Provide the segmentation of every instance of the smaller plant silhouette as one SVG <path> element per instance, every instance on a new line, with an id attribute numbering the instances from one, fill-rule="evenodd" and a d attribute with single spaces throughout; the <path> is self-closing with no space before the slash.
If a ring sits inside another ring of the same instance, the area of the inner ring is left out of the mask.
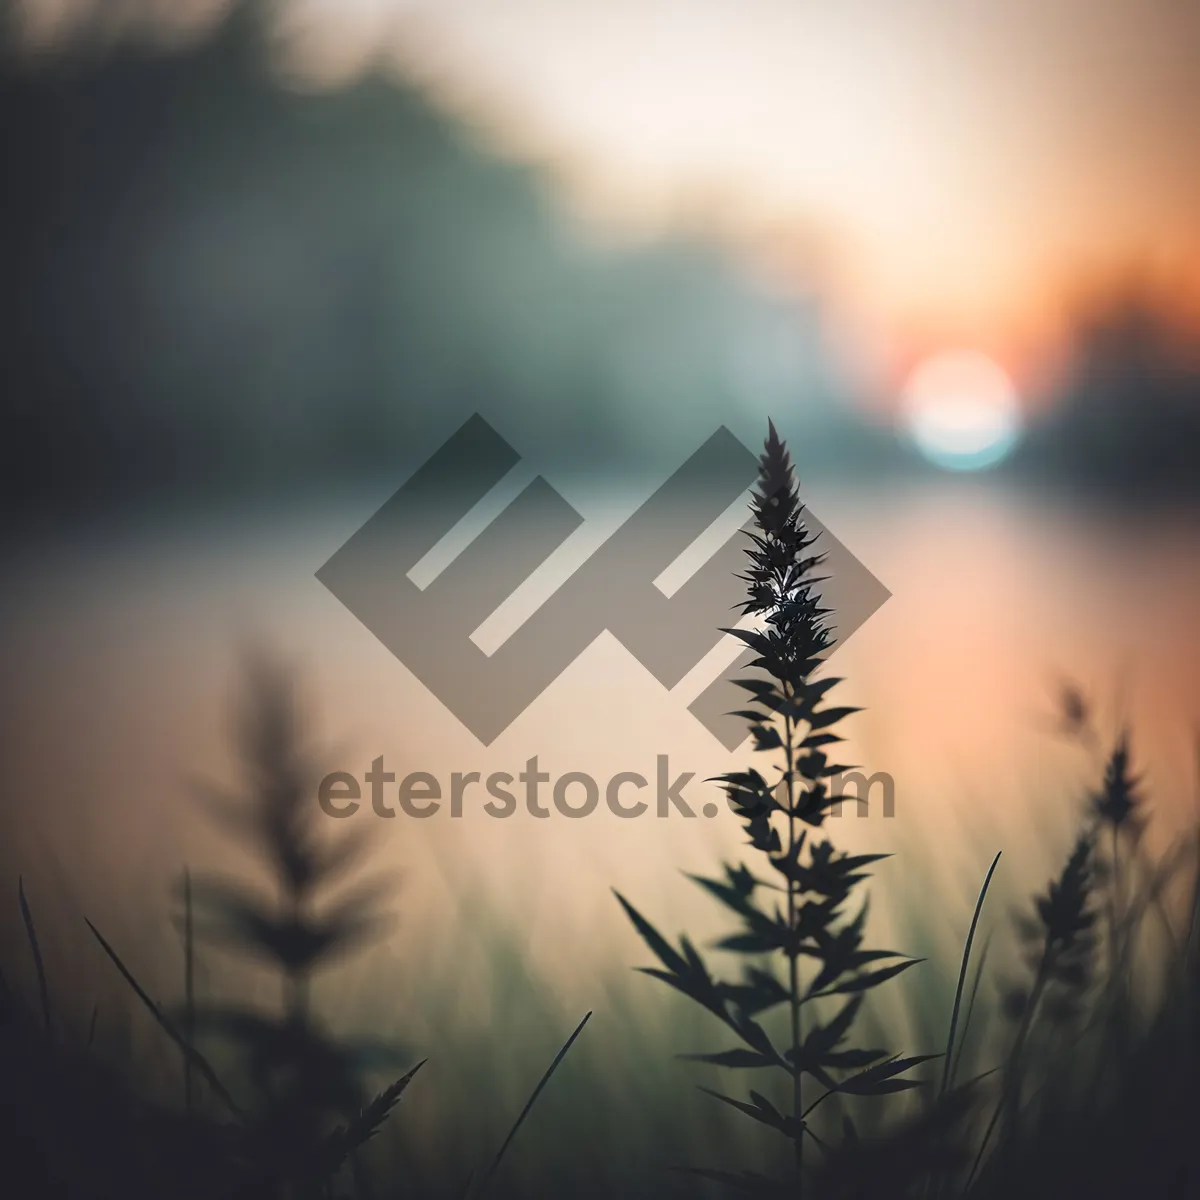
<path id="1" fill-rule="evenodd" d="M 785 1183 L 752 1171 L 738 1173 L 692 1168 L 697 1173 L 743 1191 L 799 1193 L 805 1183 L 805 1144 L 817 1138 L 809 1123 L 812 1112 L 830 1096 L 881 1096 L 919 1086 L 907 1073 L 933 1056 L 900 1057 L 885 1050 L 846 1045 L 868 992 L 920 961 L 888 950 L 864 948 L 867 901 L 852 916 L 845 911 L 852 896 L 868 877 L 864 870 L 887 855 L 848 855 L 818 834 L 830 809 L 845 797 L 830 792 L 829 780 L 845 768 L 830 764 L 827 749 L 842 740 L 834 729 L 857 709 L 828 705 L 827 696 L 840 679 L 815 676 L 834 640 L 812 576 L 823 560 L 806 528 L 789 452 L 771 423 L 752 503 L 755 530 L 751 536 L 743 613 L 760 618 L 761 628 L 728 630 L 756 653 L 751 665 L 763 676 L 737 681 L 750 697 L 750 707 L 737 713 L 748 721 L 757 751 L 777 756 L 768 776 L 753 768 L 718 778 L 771 876 L 762 880 L 744 865 L 725 864 L 723 878 L 695 880 L 738 918 L 739 928 L 716 945 L 748 959 L 739 982 L 718 980 L 686 935 L 677 951 L 623 896 L 618 899 L 661 966 L 642 969 L 701 1004 L 738 1038 L 737 1047 L 689 1057 L 723 1067 L 770 1070 L 788 1076 L 789 1103 L 780 1108 L 757 1090 L 744 1099 L 709 1093 L 791 1142 L 792 1178 Z M 764 1022 L 779 1009 L 787 1013 L 784 1035 L 772 1037 Z M 841 1001 L 832 1015 L 816 1015 L 830 998 Z M 846 1139 L 855 1141 L 854 1125 L 846 1119 Z"/>
<path id="2" fill-rule="evenodd" d="M 300 1198 L 326 1196 L 332 1178 L 389 1115 L 421 1063 L 371 1100 L 362 1083 L 366 1067 L 392 1063 L 396 1052 L 376 1041 L 337 1041 L 324 1030 L 312 1010 L 310 992 L 312 976 L 362 944 L 382 921 L 374 906 L 382 889 L 379 881 L 367 881 L 319 907 L 318 898 L 353 865 L 364 844 L 358 838 L 327 845 L 317 836 L 313 784 L 317 774 L 304 742 L 290 672 L 277 663 L 259 655 L 249 661 L 247 700 L 236 729 L 247 780 L 245 794 L 233 796 L 209 787 L 203 793 L 209 811 L 230 831 L 256 844 L 278 885 L 274 902 L 226 879 L 184 877 L 182 924 L 190 952 L 193 924 L 197 935 L 269 964 L 282 980 L 281 1008 L 274 1012 L 235 1005 L 196 1006 L 189 989 L 183 1017 L 183 1027 L 223 1035 L 240 1050 L 255 1098 L 246 1120 L 245 1165 L 259 1194 Z"/>
<path id="3" fill-rule="evenodd" d="M 1084 1014 L 1086 997 L 1093 978 L 1096 916 L 1092 906 L 1095 888 L 1095 833 L 1090 827 L 1079 835 L 1059 876 L 1051 881 L 1046 892 L 1034 899 L 1034 917 L 1019 917 L 1016 928 L 1023 945 L 1023 955 L 1032 983 L 1009 986 L 1004 996 L 1004 1012 L 1018 1024 L 1004 1070 L 1000 1093 L 977 1150 L 967 1182 L 967 1191 L 975 1178 L 999 1123 L 1005 1121 L 1005 1145 L 1011 1149 L 1015 1140 L 1024 1086 L 1026 1049 L 1036 1022 L 1043 1018 L 1059 1028 L 1075 1022 Z"/>
<path id="4" fill-rule="evenodd" d="M 405 1061 L 403 1051 L 373 1038 L 335 1039 L 314 1015 L 310 994 L 313 975 L 363 944 L 384 920 L 374 906 L 383 889 L 382 880 L 367 881 L 322 904 L 320 897 L 352 867 L 365 846 L 363 838 L 345 838 L 332 844 L 317 836 L 315 785 L 320 774 L 304 739 L 291 671 L 277 661 L 258 654 L 249 660 L 247 692 L 236 728 L 246 779 L 240 794 L 205 785 L 200 792 L 210 814 L 240 839 L 249 840 L 260 853 L 277 887 L 274 899 L 253 892 L 236 882 L 211 877 L 195 880 L 184 870 L 178 891 L 183 910 L 175 918 L 184 940 L 184 1001 L 168 1010 L 152 999 L 99 930 L 87 922 L 94 937 L 150 1015 L 184 1056 L 184 1103 L 189 1127 L 206 1135 L 204 1185 L 192 1163 L 184 1184 L 201 1200 L 335 1200 L 335 1182 L 344 1165 L 352 1169 L 356 1196 L 366 1196 L 368 1177 L 355 1155 L 381 1128 L 420 1069 L 421 1061 L 372 1098 L 363 1083 L 367 1071 Z M 268 964 L 281 980 L 281 1004 L 273 1011 L 234 1004 L 197 1004 L 194 991 L 195 941 L 199 937 Z M 537 1100 L 592 1016 L 590 1010 L 558 1051 L 483 1174 L 472 1169 L 459 1199 L 481 1200 Z M 242 1104 L 194 1045 L 200 1033 L 217 1034 L 238 1049 L 254 1100 Z M 218 1125 L 198 1110 L 198 1079 L 234 1120 Z M 38 943 L 22 890 L 21 904 L 41 981 L 47 1031 L 50 1021 Z M 0 1018 L 7 994 L 0 977 Z"/>

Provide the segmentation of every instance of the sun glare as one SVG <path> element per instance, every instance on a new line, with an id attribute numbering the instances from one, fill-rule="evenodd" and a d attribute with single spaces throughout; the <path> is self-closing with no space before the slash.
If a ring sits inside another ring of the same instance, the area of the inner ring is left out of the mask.
<path id="1" fill-rule="evenodd" d="M 1017 389 L 1003 369 L 991 359 L 977 352 L 960 351 L 941 353 L 922 362 L 908 380 L 902 396 L 901 417 L 904 430 L 916 448 L 929 462 L 951 470 L 977 470 L 996 465 L 1012 452 L 1021 436 L 1023 420 Z"/>

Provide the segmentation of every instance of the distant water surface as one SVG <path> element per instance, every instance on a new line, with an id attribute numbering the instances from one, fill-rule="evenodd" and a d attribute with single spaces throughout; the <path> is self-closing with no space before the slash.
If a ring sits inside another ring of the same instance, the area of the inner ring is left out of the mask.
<path id="1" fill-rule="evenodd" d="M 748 762 L 748 750 L 729 756 L 685 710 L 691 695 L 669 694 L 610 637 L 604 635 L 489 747 L 482 747 L 314 577 L 314 572 L 391 492 L 388 483 L 328 503 L 108 528 L 10 550 L 3 598 L 4 872 L 12 883 L 20 870 L 51 926 L 86 915 L 135 937 L 147 963 L 158 938 L 173 946 L 164 895 L 181 866 L 242 872 L 250 861 L 197 815 L 188 780 L 236 781 L 227 727 L 243 644 L 266 643 L 293 657 L 328 767 L 362 775 L 377 755 L 396 773 L 518 772 L 533 755 L 552 776 L 583 770 L 602 782 L 624 770 L 654 779 L 658 756 L 667 755 L 672 773 L 693 772 L 684 792 L 695 811 L 719 795 L 703 779 Z M 894 595 L 834 658 L 843 700 L 867 710 L 846 722 L 845 760 L 894 777 L 895 816 L 847 814 L 829 826 L 844 844 L 898 853 L 877 871 L 873 917 L 884 931 L 912 930 L 938 946 L 959 938 L 982 873 L 997 848 L 1006 851 L 1000 886 L 1017 897 L 1057 868 L 1098 760 L 1053 732 L 1058 684 L 1076 679 L 1094 700 L 1104 737 L 1131 721 L 1136 761 L 1156 806 L 1150 842 L 1161 847 L 1198 813 L 1192 738 L 1200 712 L 1200 526 L 1188 513 L 1121 520 L 1085 508 L 1022 497 L 973 479 L 892 491 L 842 480 L 809 488 L 811 508 Z M 610 895 L 615 886 L 673 929 L 712 930 L 714 909 L 679 872 L 714 870 L 720 855 L 737 853 L 742 834 L 730 815 L 619 820 L 601 808 L 586 820 L 487 817 L 479 799 L 465 802 L 463 817 L 379 819 L 365 808 L 335 829 L 372 825 L 376 861 L 403 877 L 390 953 L 424 955 L 432 977 L 493 930 L 508 930 L 528 971 L 573 1011 L 610 992 L 642 996 L 644 987 L 626 968 L 646 960 Z M 595 541 L 639 501 L 637 488 L 560 488 L 588 520 Z M 387 956 L 356 962 L 346 995 L 369 996 L 392 984 Z M 484 984 L 458 1003 L 487 1006 Z"/>

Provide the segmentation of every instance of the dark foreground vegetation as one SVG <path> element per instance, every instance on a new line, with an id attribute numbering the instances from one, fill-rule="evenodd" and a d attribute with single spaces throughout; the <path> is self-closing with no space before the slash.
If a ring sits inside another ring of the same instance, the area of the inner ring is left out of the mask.
<path id="1" fill-rule="evenodd" d="M 420 1104 L 425 1059 L 376 1041 L 333 1036 L 312 1000 L 312 982 L 378 933 L 387 883 L 360 875 L 361 840 L 319 837 L 312 760 L 297 719 L 289 672 L 266 660 L 252 662 L 240 730 L 241 790 L 206 789 L 198 799 L 229 834 L 254 845 L 278 886 L 271 901 L 229 879 L 181 874 L 174 905 L 183 963 L 179 1001 L 163 1005 L 146 992 L 105 930 L 90 927 L 96 950 L 179 1074 L 174 1103 L 141 1086 L 135 1069 L 96 1040 L 96 1011 L 84 1028 L 64 1012 L 45 968 L 35 914 L 22 887 L 16 899 L 25 938 L 0 975 L 0 1139 L 5 1195 L 24 1197 L 362 1198 L 437 1195 L 704 1196 L 722 1191 L 831 1200 L 863 1198 L 1200 1196 L 1195 1136 L 1200 1065 L 1200 838 L 1183 839 L 1158 860 L 1147 854 L 1143 834 L 1150 814 L 1126 730 L 1105 747 L 1081 696 L 1064 697 L 1063 733 L 1097 748 L 1103 762 L 1059 871 L 1013 920 L 1018 970 L 996 972 L 976 934 L 1000 854 L 986 873 L 964 942 L 949 1024 L 930 1045 L 899 1045 L 865 1007 L 875 989 L 904 989 L 919 960 L 865 944 L 867 869 L 880 856 L 844 855 L 825 834 L 840 721 L 855 710 L 828 701 L 838 681 L 821 670 L 833 637 L 816 589 L 821 557 L 806 529 L 789 456 L 772 428 L 762 458 L 744 606 L 761 624 L 740 635 L 758 655 L 745 712 L 763 768 L 729 774 L 720 780 L 747 833 L 747 858 L 697 882 L 733 915 L 737 925 L 715 948 L 742 970 L 724 979 L 686 937 L 673 946 L 627 897 L 620 901 L 657 962 L 647 972 L 689 998 L 706 1016 L 712 1041 L 693 1056 L 729 1074 L 728 1088 L 704 1088 L 733 1125 L 747 1121 L 776 1141 L 717 1137 L 689 1147 L 671 1133 L 673 1105 L 639 1115 L 655 1129 L 665 1171 L 635 1179 L 600 1112 L 580 1114 L 598 1143 L 575 1179 L 535 1169 L 544 1146 L 538 1118 L 591 1013 L 547 1061 L 530 1065 L 528 1102 L 504 1117 L 507 1134 L 481 1158 L 463 1149 L 440 1181 L 383 1168 L 374 1147 L 404 1134 L 406 1116 Z M 274 1006 L 201 1003 L 194 987 L 197 956 L 226 949 L 268 964 L 280 987 Z M 519 1178 L 504 1169 L 515 1145 L 528 1163 Z M 982 1038 L 979 1027 L 995 1008 L 1003 1029 Z"/>

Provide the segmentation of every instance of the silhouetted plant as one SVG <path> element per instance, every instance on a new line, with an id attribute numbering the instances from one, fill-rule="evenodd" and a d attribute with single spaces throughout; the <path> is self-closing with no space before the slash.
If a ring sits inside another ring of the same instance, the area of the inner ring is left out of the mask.
<path id="1" fill-rule="evenodd" d="M 1110 1022 L 1109 1033 L 1114 1040 L 1129 1039 L 1134 1012 L 1134 980 L 1137 928 L 1147 909 L 1154 908 L 1169 942 L 1175 943 L 1175 932 L 1163 901 L 1163 891 L 1176 870 L 1170 859 L 1155 864 L 1145 854 L 1143 837 L 1148 821 L 1140 776 L 1133 769 L 1130 731 L 1122 727 L 1103 763 L 1102 780 L 1089 797 L 1087 816 L 1095 833 L 1094 878 L 1104 892 L 1108 955 L 1102 1015 Z M 1094 752 L 1103 742 L 1092 720 L 1090 707 L 1077 689 L 1068 687 L 1064 694 L 1062 732 Z"/>
<path id="2" fill-rule="evenodd" d="M 851 916 L 844 911 L 853 892 L 867 877 L 864 869 L 887 855 L 847 855 L 816 835 L 831 807 L 844 798 L 830 792 L 828 780 L 844 768 L 830 764 L 826 748 L 842 740 L 834 728 L 856 708 L 827 706 L 826 697 L 840 679 L 815 675 L 834 640 L 811 573 L 823 562 L 805 525 L 790 456 L 772 424 L 760 461 L 758 487 L 752 499 L 753 524 L 743 613 L 760 618 L 760 628 L 728 630 L 755 651 L 751 666 L 764 674 L 738 683 L 750 695 L 750 707 L 737 713 L 748 721 L 757 751 L 781 756 L 765 775 L 755 768 L 719 777 L 731 806 L 773 876 L 762 880 L 743 865 L 725 865 L 723 878 L 695 880 L 738 918 L 741 927 L 716 945 L 750 959 L 737 983 L 717 979 L 686 935 L 676 951 L 624 897 L 617 898 L 662 966 L 643 969 L 705 1007 L 738 1038 L 739 1047 L 688 1057 L 725 1067 L 776 1070 L 790 1078 L 790 1103 L 782 1110 L 755 1090 L 744 1100 L 713 1092 L 714 1096 L 792 1142 L 793 1174 L 786 1185 L 762 1175 L 690 1168 L 699 1174 L 746 1191 L 800 1190 L 805 1176 L 804 1150 L 811 1137 L 810 1114 L 830 1095 L 877 1096 L 917 1087 L 906 1072 L 935 1055 L 901 1058 L 882 1049 L 845 1047 L 867 992 L 920 961 L 891 951 L 863 948 L 867 901 Z M 759 1020 L 780 1007 L 788 1013 L 786 1039 L 781 1046 Z M 820 1020 L 813 1002 L 830 997 L 846 998 L 832 1015 Z M 819 1087 L 815 1097 L 805 1090 L 807 1080 Z"/>
<path id="3" fill-rule="evenodd" d="M 1051 881 L 1045 894 L 1034 898 L 1034 918 L 1019 918 L 1017 928 L 1023 943 L 1023 957 L 1031 975 L 1031 984 L 1010 986 L 1004 999 L 1005 1013 L 1019 1024 L 1005 1066 L 1001 1093 L 977 1151 L 967 1188 L 977 1173 L 999 1122 L 1007 1115 L 1009 1137 L 1013 1135 L 1021 1100 L 1025 1049 L 1036 1020 L 1042 1015 L 1057 1025 L 1077 1019 L 1083 1013 L 1083 998 L 1093 978 L 1094 928 L 1096 916 L 1092 909 L 1094 833 L 1089 829 L 1080 834 L 1058 878 Z"/>
<path id="4" fill-rule="evenodd" d="M 195 880 L 185 869 L 178 888 L 183 910 L 176 919 L 184 940 L 184 1001 L 174 1013 L 153 1000 L 102 934 L 88 921 L 93 936 L 148 1012 L 184 1056 L 185 1128 L 203 1138 L 204 1174 L 186 1163 L 188 1195 L 210 1200 L 332 1200 L 334 1179 L 345 1165 L 352 1167 L 356 1195 L 365 1195 L 366 1178 L 354 1156 L 382 1127 L 423 1062 L 370 1099 L 362 1081 L 367 1068 L 394 1064 L 400 1052 L 374 1039 L 334 1039 L 321 1028 L 310 1003 L 311 976 L 360 944 L 381 921 L 371 904 L 381 890 L 378 882 L 363 883 L 317 913 L 320 894 L 352 865 L 365 844 L 360 837 L 330 845 L 317 836 L 316 770 L 302 735 L 291 674 L 278 663 L 259 656 L 250 661 L 247 702 L 235 727 L 247 778 L 244 792 L 232 794 L 207 785 L 200 790 L 208 810 L 230 830 L 256 844 L 277 884 L 275 903 L 221 878 Z M 282 1003 L 276 1012 L 227 1004 L 198 1004 L 194 989 L 194 943 L 198 936 L 241 952 L 269 965 L 282 980 Z M 195 1032 L 222 1035 L 241 1051 L 254 1101 L 243 1107 L 192 1042 Z M 482 1176 L 472 1170 L 464 1194 L 481 1199 L 534 1105 L 592 1015 L 589 1011 L 555 1056 Z M 197 1076 L 234 1120 L 220 1125 L 195 1109 Z M 36 936 L 22 890 L 21 905 L 45 996 Z M 0 976 L 0 1003 L 6 995 Z"/>
<path id="5" fill-rule="evenodd" d="M 1081 1014 L 1083 997 L 1092 978 L 1095 914 L 1092 910 L 1094 837 L 1090 829 L 1079 836 L 1059 878 L 1051 882 L 1046 893 L 1035 899 L 1035 918 L 1020 921 L 1018 930 L 1025 947 L 1025 962 L 1032 972 L 1033 982 L 1029 989 L 1010 992 L 1006 1005 L 1007 1012 L 1026 1026 L 1031 1022 L 1040 1002 L 1044 1003 L 1046 1015 L 1055 1020 L 1066 1020 Z"/>
<path id="6" fill-rule="evenodd" d="M 197 912 L 196 934 L 269 964 L 282 980 L 282 1005 L 276 1013 L 234 1005 L 197 1005 L 189 994 L 185 1007 L 186 1024 L 229 1038 L 241 1051 L 255 1096 L 248 1119 L 247 1166 L 264 1194 L 323 1197 L 330 1178 L 384 1121 L 421 1064 L 371 1100 L 362 1083 L 365 1067 L 393 1061 L 396 1053 L 375 1041 L 337 1041 L 321 1028 L 309 1002 L 312 976 L 364 942 L 381 921 L 373 906 L 381 890 L 378 880 L 362 884 L 318 910 L 318 898 L 356 859 L 364 844 L 358 837 L 329 845 L 317 836 L 318 811 L 313 801 L 318 773 L 303 740 L 291 676 L 282 666 L 260 657 L 250 661 L 247 703 L 236 728 L 247 781 L 244 795 L 230 795 L 213 787 L 203 789 L 207 807 L 231 832 L 253 840 L 275 878 L 278 892 L 274 903 L 228 880 L 183 878 L 184 927 L 191 936 L 193 903 Z"/>
<path id="7" fill-rule="evenodd" d="M 1019 922 L 1033 984 L 1011 989 L 1006 999 L 1018 1029 L 1008 1059 L 1003 1092 L 978 1148 L 967 1188 L 971 1196 L 1048 1198 L 1074 1193 L 1107 1200 L 1130 1195 L 1193 1195 L 1200 1183 L 1192 1142 L 1199 1042 L 1196 1036 L 1200 978 L 1194 970 L 1197 927 L 1192 919 L 1200 892 L 1200 843 L 1194 831 L 1154 862 L 1144 855 L 1140 833 L 1147 823 L 1140 782 L 1130 766 L 1130 737 L 1122 730 L 1104 762 L 1101 783 L 1089 796 L 1084 829 L 1061 876 L 1037 904 L 1034 917 Z M 1184 884 L 1184 930 L 1175 931 L 1164 895 L 1175 881 Z M 1153 944 L 1140 936 L 1144 918 L 1152 908 L 1158 913 L 1166 936 L 1155 955 L 1146 954 Z M 991 1138 L 1002 1120 L 1005 1135 L 982 1171 Z M 1142 1003 L 1136 1013 L 1129 1001 L 1136 980 Z M 1119 874 L 1105 848 L 1110 843 L 1117 849 Z M 1031 1046 L 1036 1030 L 1043 1034 L 1036 1055 Z"/>
<path id="8" fill-rule="evenodd" d="M 1122 731 L 1106 763 L 1102 785 L 1093 797 L 1091 808 L 1098 830 L 1108 832 L 1108 859 L 1106 873 L 1108 883 L 1109 973 L 1111 1013 L 1119 1036 L 1126 1035 L 1132 1000 L 1128 979 L 1130 943 L 1126 893 L 1131 881 L 1128 877 L 1134 864 L 1144 824 L 1138 779 L 1131 769 L 1129 733 Z"/>
<path id="9" fill-rule="evenodd" d="M 1116 833 L 1137 837 L 1144 826 L 1141 814 L 1143 803 L 1139 790 L 1140 779 L 1133 774 L 1130 759 L 1130 741 L 1128 732 L 1123 730 L 1106 764 L 1102 786 L 1093 798 L 1093 810 L 1098 820 Z"/>

